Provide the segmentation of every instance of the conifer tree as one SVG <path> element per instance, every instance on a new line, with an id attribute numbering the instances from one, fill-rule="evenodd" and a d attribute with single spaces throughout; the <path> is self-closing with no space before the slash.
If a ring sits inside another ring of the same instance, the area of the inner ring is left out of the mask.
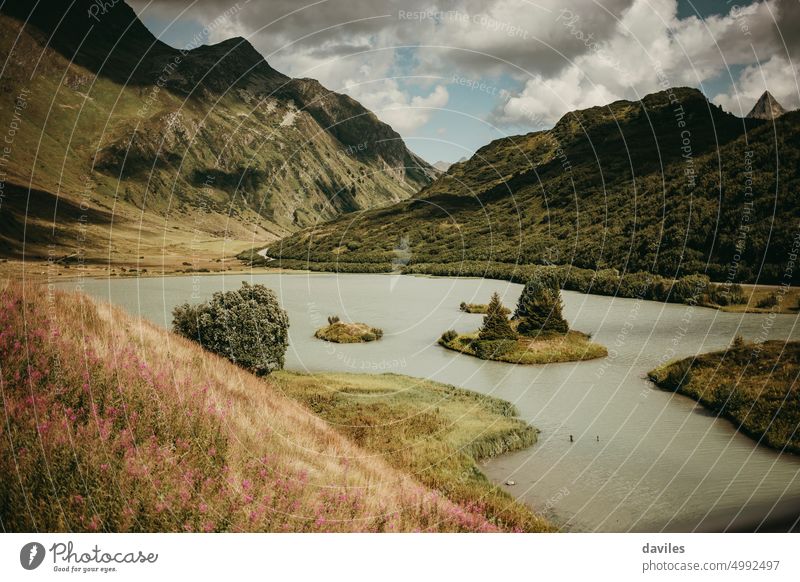
<path id="1" fill-rule="evenodd" d="M 516 339 L 517 335 L 512 328 L 502 305 L 499 294 L 496 291 L 492 296 L 488 305 L 482 328 L 479 333 L 479 340 L 489 340 Z"/>
<path id="2" fill-rule="evenodd" d="M 548 285 L 538 279 L 531 279 L 525 286 L 521 295 L 514 314 L 514 319 L 520 320 L 517 329 L 520 334 L 530 336 L 536 335 L 541 332 L 548 332 L 565 333 L 569 330 L 568 325 L 562 314 L 563 303 L 560 295 L 560 291 L 557 287 Z"/>

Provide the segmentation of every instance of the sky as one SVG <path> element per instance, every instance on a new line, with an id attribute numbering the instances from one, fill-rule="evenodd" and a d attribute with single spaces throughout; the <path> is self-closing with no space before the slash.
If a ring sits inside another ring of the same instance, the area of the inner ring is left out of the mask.
<path id="1" fill-rule="evenodd" d="M 236 36 L 245 37 L 275 69 L 293 77 L 315 77 L 329 89 L 351 95 L 402 135 L 409 147 L 428 161 L 456 161 L 497 138 L 551 127 L 565 113 L 622 99 L 638 99 L 669 86 L 696 86 L 713 102 L 743 117 L 767 88 L 786 109 L 800 108 L 800 84 L 797 65 L 800 54 L 800 1 L 791 0 L 507 0 L 128 0 L 148 28 L 165 43 L 178 47 L 212 44 Z"/>

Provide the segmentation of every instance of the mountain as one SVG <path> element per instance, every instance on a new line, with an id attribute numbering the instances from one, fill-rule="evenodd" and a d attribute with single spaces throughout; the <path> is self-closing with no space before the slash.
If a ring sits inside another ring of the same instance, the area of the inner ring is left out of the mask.
<path id="1" fill-rule="evenodd" d="M 42 3 L 8 0 L 0 7 L 0 57 L 7 64 L 0 78 L 1 127 L 16 127 L 11 151 L 0 160 L 4 186 L 1 219 L 4 256 L 82 255 L 92 260 L 127 261 L 146 254 L 175 259 L 224 254 L 223 247 L 244 248 L 256 240 L 269 240 L 345 213 L 389 204 L 409 197 L 431 181 L 436 171 L 406 148 L 399 134 L 352 98 L 330 91 L 313 79 L 292 79 L 273 69 L 245 39 L 233 38 L 214 45 L 175 49 L 156 39 L 124 2 L 100 4 L 89 0 L 77 0 L 62 12 Z"/>
<path id="2" fill-rule="evenodd" d="M 768 91 L 765 91 L 748 114 L 746 118 L 768 120 L 776 119 L 786 113 L 786 111 Z"/>
<path id="3" fill-rule="evenodd" d="M 433 166 L 435 169 L 442 173 L 447 172 L 447 171 L 452 165 L 452 163 L 439 160 L 441 161 L 434 162 Z"/>
<path id="4" fill-rule="evenodd" d="M 313 230 L 303 230 L 270 246 L 269 256 L 325 264 L 334 261 L 339 269 L 360 270 L 394 264 L 398 248 L 404 248 L 404 265 L 441 262 L 458 266 L 462 262 L 571 265 L 589 269 L 613 268 L 623 272 L 645 271 L 669 277 L 702 272 L 719 281 L 783 281 L 797 232 L 796 218 L 800 200 L 800 113 L 787 113 L 773 123 L 735 117 L 712 104 L 696 89 L 675 88 L 646 96 L 642 101 L 622 101 L 566 114 L 552 129 L 499 139 L 481 148 L 469 161 L 455 165 L 411 200 L 360 214 L 357 219 L 337 220 Z"/>

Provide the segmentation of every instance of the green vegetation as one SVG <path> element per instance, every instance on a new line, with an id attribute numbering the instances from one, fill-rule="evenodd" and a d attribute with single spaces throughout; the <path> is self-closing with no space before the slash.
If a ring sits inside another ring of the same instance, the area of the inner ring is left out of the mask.
<path id="1" fill-rule="evenodd" d="M 3 388 L 0 452 L 0 518 L 4 531 L 209 532 L 364 532 L 549 530 L 548 524 L 492 485 L 480 473 L 474 460 L 533 444 L 537 431 L 516 418 L 510 403 L 442 385 L 399 376 L 336 375 L 308 376 L 280 372 L 261 378 L 179 336 L 87 297 L 12 283 L 0 288 L 0 384 Z"/>
<path id="2" fill-rule="evenodd" d="M 341 322 L 338 316 L 330 316 L 328 319 L 329 325 L 317 330 L 314 335 L 318 339 L 336 343 L 362 343 L 375 341 L 381 339 L 383 332 L 380 328 L 375 328 L 363 323 L 351 323 Z"/>
<path id="3" fill-rule="evenodd" d="M 800 369 L 800 342 L 769 341 L 757 344 L 748 344 L 738 335 L 728 350 L 705 354 L 664 365 L 650 372 L 649 377 L 658 387 L 688 396 L 698 401 L 715 413 L 731 420 L 740 431 L 773 448 L 800 454 L 800 385 L 797 380 Z"/>
<path id="4" fill-rule="evenodd" d="M 271 257 L 302 261 L 307 269 L 312 263 L 389 264 L 400 240 L 407 240 L 410 259 L 404 272 L 430 272 L 437 269 L 473 277 L 500 270 L 502 279 L 516 269 L 561 264 L 566 280 L 574 269 L 590 279 L 607 278 L 608 282 L 595 281 L 593 292 L 637 296 L 620 277 L 649 278 L 654 282 L 643 290 L 648 299 L 682 301 L 669 293 L 673 280 L 689 275 L 705 275 L 718 282 L 782 282 L 796 232 L 795 210 L 800 204 L 800 112 L 791 112 L 772 122 L 739 119 L 720 110 L 695 89 L 676 88 L 650 95 L 640 102 L 621 101 L 565 115 L 551 130 L 497 140 L 480 149 L 471 160 L 456 165 L 413 199 L 298 232 L 269 247 Z M 740 300 L 726 289 L 724 294 L 709 298 L 710 304 L 725 305 Z M 358 248 L 347 247 L 350 240 L 358 240 Z M 689 145 L 683 143 L 687 131 L 692 135 Z"/>
<path id="5" fill-rule="evenodd" d="M 487 304 L 479 304 L 462 302 L 459 307 L 460 311 L 467 313 L 474 314 L 486 314 L 487 310 Z M 511 310 L 504 306 L 503 305 L 502 310 L 507 315 L 511 314 Z"/>
<path id="6" fill-rule="evenodd" d="M 537 279 L 532 279 L 526 283 L 520 296 L 516 310 L 513 318 L 518 321 L 517 330 L 523 336 L 538 336 L 541 332 L 548 333 L 565 334 L 569 329 L 568 325 L 562 314 L 563 304 L 559 289 L 551 284 L 546 284 Z"/>
<path id="7" fill-rule="evenodd" d="M 9 194 L 4 198 L 0 256 L 20 257 L 25 239 L 25 259 L 48 258 L 48 243 L 54 243 L 60 256 L 84 253 L 93 260 L 109 262 L 108 241 L 113 240 L 112 260 L 129 266 L 143 255 L 160 266 L 163 253 L 177 266 L 189 256 L 194 261 L 214 240 L 214 259 L 245 248 L 255 239 L 270 240 L 351 211 L 389 204 L 409 197 L 430 182 L 434 170 L 406 148 L 401 136 L 352 98 L 330 91 L 312 79 L 291 79 L 272 68 L 245 38 L 233 38 L 214 45 L 199 45 L 182 52 L 157 40 L 125 2 L 110 2 L 99 27 L 86 14 L 93 0 L 79 0 L 70 8 L 39 5 L 23 0 L 7 0 L 0 5 L 0 53 L 6 63 L 0 95 L 0 126 L 9 127 L 21 91 L 28 90 L 22 117 L 25 131 L 19 131 L 5 169 Z M 87 229 L 79 244 L 72 227 L 81 215 Z"/>
<path id="8" fill-rule="evenodd" d="M 512 328 L 502 305 L 499 294 L 496 292 L 492 295 L 486 310 L 486 314 L 484 318 L 483 324 L 479 332 L 479 339 L 485 342 L 504 340 L 512 340 L 516 338 L 517 334 Z"/>
<path id="9" fill-rule="evenodd" d="M 549 525 L 488 481 L 478 468 L 477 460 L 530 446 L 536 442 L 537 431 L 517 418 L 513 405 L 505 401 L 443 384 L 391 374 L 375 375 L 352 375 L 338 374 L 304 375 L 282 372 L 274 378 L 287 395 L 299 400 L 358 445 L 381 456 L 392 466 L 411 474 L 422 483 L 464 507 L 472 508 L 506 530 L 529 531 L 549 530 Z"/>
<path id="10" fill-rule="evenodd" d="M 635 273 L 621 273 L 612 269 L 597 271 L 566 266 L 519 265 L 499 263 L 463 262 L 456 264 L 445 264 L 437 263 L 409 265 L 404 271 L 409 274 L 421 274 L 441 276 L 466 276 L 505 280 L 523 284 L 538 280 L 541 284 L 582 293 L 643 299 L 667 302 L 696 304 L 713 307 L 730 304 L 743 298 L 742 286 L 711 283 L 706 275 L 687 275 L 677 280 L 673 280 L 643 272 Z"/>
<path id="11" fill-rule="evenodd" d="M 688 303 L 729 310 L 750 309 L 747 305 L 749 296 L 738 283 L 724 284 L 712 283 L 706 275 L 688 275 L 676 280 L 644 272 L 630 273 L 620 273 L 612 268 L 598 271 L 570 266 L 540 265 L 527 265 L 474 261 L 466 261 L 457 263 L 412 263 L 403 268 L 402 273 L 411 274 L 456 277 L 476 277 L 503 280 L 524 284 L 534 279 L 568 290 L 601 295 L 635 298 L 674 303 Z M 287 259 L 263 262 L 245 260 L 252 266 L 269 266 L 279 268 L 332 272 L 389 273 L 393 267 L 388 263 L 319 263 Z M 800 291 L 793 287 L 787 294 L 800 301 Z M 759 287 L 745 286 L 759 296 L 773 291 L 763 292 Z M 471 304 L 477 313 L 481 304 Z M 249 250 L 241 257 L 250 257 Z"/>
<path id="12" fill-rule="evenodd" d="M 559 290 L 538 280 L 534 280 L 526 284 L 518 302 L 513 318 L 509 322 L 498 293 L 494 293 L 487 307 L 483 325 L 477 333 L 459 334 L 453 330 L 445 331 L 437 342 L 444 347 L 483 359 L 519 364 L 541 364 L 592 359 L 608 355 L 606 348 L 590 341 L 590 337 L 580 332 L 570 330 L 562 315 L 562 302 Z"/>
<path id="13" fill-rule="evenodd" d="M 542 364 L 588 360 L 607 356 L 607 350 L 604 346 L 591 342 L 588 335 L 572 330 L 565 334 L 543 333 L 534 338 L 519 337 L 513 340 L 482 341 L 476 333 L 458 335 L 454 338 L 449 336 L 440 338 L 439 343 L 444 347 L 470 355 L 485 359 L 517 364 Z"/>
<path id="14" fill-rule="evenodd" d="M 274 292 L 262 285 L 244 282 L 239 290 L 214 293 L 211 300 L 203 304 L 183 304 L 173 309 L 173 332 L 195 341 L 207 349 L 259 375 L 267 374 L 283 367 L 285 353 L 288 346 L 288 332 L 289 322 L 287 313 L 282 309 Z"/>

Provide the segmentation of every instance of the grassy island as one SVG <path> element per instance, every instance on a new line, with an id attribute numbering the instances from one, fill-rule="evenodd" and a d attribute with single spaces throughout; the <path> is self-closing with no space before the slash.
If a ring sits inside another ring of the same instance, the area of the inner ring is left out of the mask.
<path id="1" fill-rule="evenodd" d="M 508 340 L 480 341 L 478 332 L 439 338 L 439 343 L 444 347 L 483 359 L 519 364 L 541 364 L 587 360 L 607 356 L 607 349 L 602 345 L 592 342 L 587 334 L 572 330 L 565 334 L 543 333 L 538 337 L 520 337 Z"/>
<path id="2" fill-rule="evenodd" d="M 606 348 L 591 341 L 587 334 L 569 329 L 568 325 L 562 314 L 563 305 L 559 289 L 550 283 L 532 279 L 525 285 L 512 319 L 508 318 L 509 310 L 502 305 L 498 294 L 494 293 L 489 304 L 485 308 L 485 316 L 482 328 L 475 333 L 459 334 L 452 330 L 443 333 L 438 343 L 444 347 L 483 359 L 519 364 L 540 364 L 586 360 L 607 356 Z"/>
<path id="3" fill-rule="evenodd" d="M 460 311 L 471 314 L 486 314 L 488 306 L 487 304 L 479 304 L 462 302 L 459 307 Z M 511 310 L 505 307 L 502 308 L 506 314 L 510 314 Z"/>
<path id="4" fill-rule="evenodd" d="M 649 378 L 661 388 L 688 396 L 698 401 L 717 414 L 732 421 L 739 430 L 766 445 L 776 449 L 800 454 L 800 385 L 797 380 L 800 369 L 800 342 L 769 341 L 757 344 L 748 344 L 738 338 L 728 350 L 705 354 L 666 364 L 649 372 Z"/>
<path id="5" fill-rule="evenodd" d="M 328 318 L 329 325 L 320 329 L 315 332 L 314 336 L 319 339 L 336 343 L 362 343 L 375 341 L 381 338 L 384 332 L 381 329 L 372 327 L 364 323 L 348 323 L 340 321 L 335 315 Z"/>

